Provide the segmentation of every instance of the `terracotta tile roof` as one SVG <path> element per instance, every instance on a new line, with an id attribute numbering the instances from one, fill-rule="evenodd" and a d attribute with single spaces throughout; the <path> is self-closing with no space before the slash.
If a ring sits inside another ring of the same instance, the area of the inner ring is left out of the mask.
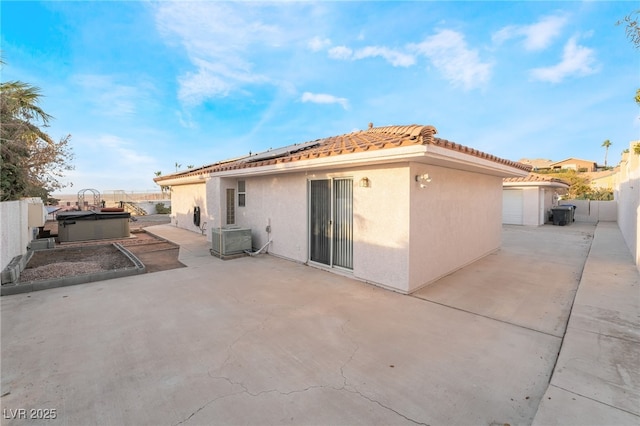
<path id="1" fill-rule="evenodd" d="M 368 129 L 347 134 L 320 139 L 251 155 L 238 159 L 215 163 L 210 165 L 169 175 L 157 177 L 153 180 L 157 182 L 170 178 L 191 176 L 231 170 L 242 169 L 336 156 L 345 154 L 372 151 L 416 145 L 432 145 L 459 152 L 519 169 L 529 171 L 531 166 L 517 162 L 500 158 L 444 139 L 433 137 L 438 131 L 432 126 L 416 125 L 376 127 L 370 125 Z"/>
<path id="2" fill-rule="evenodd" d="M 523 158 L 519 160 L 517 160 L 521 163 L 531 165 L 533 169 L 546 169 L 550 168 L 553 161 L 548 159 L 531 159 Z"/>
<path id="3" fill-rule="evenodd" d="M 530 174 L 524 177 L 518 177 L 504 178 L 502 182 L 509 183 L 534 183 L 538 182 L 542 183 L 546 182 L 551 183 L 559 183 L 564 184 L 570 186 L 570 183 L 566 181 L 561 179 L 534 173 L 530 173 Z"/>
<path id="4" fill-rule="evenodd" d="M 575 157 L 570 157 L 563 160 L 551 163 L 550 166 L 552 166 L 552 167 L 563 163 L 571 161 L 575 162 L 576 161 L 597 165 L 596 161 L 580 159 Z"/>

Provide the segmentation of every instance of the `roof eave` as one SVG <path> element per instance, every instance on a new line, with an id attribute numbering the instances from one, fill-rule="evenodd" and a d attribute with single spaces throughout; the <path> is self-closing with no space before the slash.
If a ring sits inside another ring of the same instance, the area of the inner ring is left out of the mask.
<path id="1" fill-rule="evenodd" d="M 209 174 L 204 174 L 200 173 L 202 174 L 198 174 L 183 176 L 168 176 L 161 179 L 158 178 L 154 179 L 155 183 L 161 186 L 171 186 L 191 184 L 204 183 L 209 178 Z"/>
<path id="2" fill-rule="evenodd" d="M 560 182 L 538 181 L 528 181 L 526 182 L 503 182 L 503 187 L 545 187 L 556 188 L 567 189 L 571 186 Z"/>
<path id="3" fill-rule="evenodd" d="M 505 160 L 496 161 L 491 159 L 479 157 L 475 155 L 434 145 L 428 145 L 427 155 L 424 162 L 442 166 L 496 176 L 503 177 L 523 177 L 529 175 L 529 169 L 521 169 L 513 164 L 521 164 Z M 521 166 L 526 168 L 525 164 Z"/>
<path id="4" fill-rule="evenodd" d="M 323 157 L 304 159 L 288 162 L 281 162 L 267 165 L 226 170 L 211 173 L 211 176 L 223 177 L 252 176 L 280 173 L 296 172 L 332 168 L 345 168 L 358 166 L 390 163 L 406 161 L 424 156 L 427 148 L 423 145 L 412 145 L 409 146 L 336 155 L 330 155 Z"/>

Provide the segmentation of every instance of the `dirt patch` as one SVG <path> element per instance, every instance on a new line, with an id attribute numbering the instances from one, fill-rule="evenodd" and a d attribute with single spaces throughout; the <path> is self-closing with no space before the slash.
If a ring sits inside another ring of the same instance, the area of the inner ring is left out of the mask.
<path id="1" fill-rule="evenodd" d="M 147 273 L 155 272 L 185 267 L 178 259 L 179 251 L 179 246 L 148 233 L 143 228 L 171 222 L 169 215 L 149 215 L 145 216 L 138 216 L 135 221 L 130 222 L 131 237 L 122 239 L 102 240 L 95 240 L 83 242 L 72 242 L 60 244 L 56 244 L 56 249 L 80 248 L 106 245 L 110 246 L 114 243 L 118 243 L 138 258 L 145 266 Z M 84 252 L 80 251 L 75 254 L 76 258 L 72 260 L 65 260 L 59 259 L 55 261 L 55 268 L 60 270 L 60 276 L 68 276 L 76 273 L 72 269 L 77 268 L 77 274 L 86 273 L 80 271 L 84 268 L 88 269 L 92 267 L 97 268 L 97 265 L 89 265 L 93 260 L 84 259 Z M 53 236 L 57 236 L 57 221 L 48 221 L 44 228 Z M 84 264 L 84 266 L 76 265 L 67 265 L 70 261 Z M 118 269 L 118 264 L 114 263 L 109 269 Z"/>
<path id="2" fill-rule="evenodd" d="M 134 244 L 128 245 L 122 244 L 145 265 L 147 273 L 155 272 L 185 267 L 178 259 L 179 250 L 179 246 L 169 242 L 158 240 L 153 238 L 154 241 L 147 240 L 148 242 L 144 244 Z M 149 237 L 150 234 L 143 233 Z"/>
<path id="3" fill-rule="evenodd" d="M 20 275 L 19 282 L 27 282 L 48 280 L 70 276 L 87 274 L 135 266 L 133 262 L 114 245 L 104 245 L 61 248 L 35 251 L 25 268 Z"/>

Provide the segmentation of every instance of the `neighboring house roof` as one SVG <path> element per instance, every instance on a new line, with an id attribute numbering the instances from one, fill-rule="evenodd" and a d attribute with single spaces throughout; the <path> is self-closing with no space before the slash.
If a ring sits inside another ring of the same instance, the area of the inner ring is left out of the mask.
<path id="1" fill-rule="evenodd" d="M 159 183 L 178 178 L 194 177 L 200 175 L 236 170 L 250 169 L 258 167 L 282 165 L 310 160 L 335 157 L 350 154 L 364 153 L 387 150 L 394 148 L 428 146 L 445 149 L 451 157 L 454 153 L 464 154 L 494 163 L 524 171 L 529 171 L 531 166 L 504 159 L 444 139 L 433 137 L 438 131 L 432 126 L 415 125 L 401 126 L 390 126 L 374 128 L 371 124 L 368 129 L 351 133 L 288 146 L 217 163 L 177 173 L 154 178 L 155 183 Z"/>
<path id="2" fill-rule="evenodd" d="M 563 188 L 570 188 L 570 183 L 561 179 L 534 173 L 530 173 L 530 174 L 524 177 L 512 177 L 503 179 L 503 186 L 509 187 L 520 186 L 547 186 Z"/>
<path id="3" fill-rule="evenodd" d="M 551 164 L 553 164 L 553 160 L 545 159 L 530 159 L 524 158 L 519 160 L 520 163 L 531 165 L 534 170 L 537 169 L 547 169 L 551 167 Z"/>
<path id="4" fill-rule="evenodd" d="M 593 165 L 597 167 L 597 163 L 593 161 L 589 160 L 586 160 L 573 157 L 569 157 L 569 158 L 556 162 L 550 164 L 551 167 L 558 165 L 560 165 L 564 163 L 575 162 L 577 161 L 583 163 L 588 163 Z"/>
<path id="5" fill-rule="evenodd" d="M 610 177 L 618 173 L 620 168 L 616 166 L 616 168 L 609 170 L 605 170 L 601 171 L 584 173 L 584 176 L 592 180 L 596 180 Z"/>
<path id="6" fill-rule="evenodd" d="M 590 180 L 590 185 L 595 188 L 607 189 L 608 188 L 610 189 L 615 187 L 616 177 L 620 169 L 619 167 L 614 168 L 616 169 L 597 172 L 586 173 Z"/>

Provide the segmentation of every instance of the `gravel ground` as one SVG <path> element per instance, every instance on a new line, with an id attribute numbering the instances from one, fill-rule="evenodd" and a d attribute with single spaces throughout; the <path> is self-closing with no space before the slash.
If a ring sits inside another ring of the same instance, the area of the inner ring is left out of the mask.
<path id="1" fill-rule="evenodd" d="M 132 261 L 113 245 L 108 244 L 77 247 L 58 248 L 50 250 L 35 251 L 26 268 L 21 272 L 19 282 L 38 281 L 110 270 L 134 266 Z"/>
<path id="2" fill-rule="evenodd" d="M 148 226 L 170 223 L 170 215 L 157 215 L 135 216 L 135 220 L 130 221 L 131 238 L 112 240 L 95 240 L 60 244 L 56 244 L 56 249 L 36 251 L 24 270 L 20 274 L 19 282 L 38 281 L 85 274 L 117 269 L 133 266 L 132 262 L 112 244 L 116 242 L 131 250 L 137 256 L 141 256 L 137 252 L 144 253 L 145 263 L 150 271 L 170 269 L 185 266 L 177 261 L 178 251 L 178 246 L 165 248 L 165 253 L 145 253 L 146 245 L 171 244 L 162 242 L 153 236 L 145 232 L 144 228 Z M 58 236 L 58 221 L 48 221 L 45 225 L 45 229 L 53 236 Z"/>

